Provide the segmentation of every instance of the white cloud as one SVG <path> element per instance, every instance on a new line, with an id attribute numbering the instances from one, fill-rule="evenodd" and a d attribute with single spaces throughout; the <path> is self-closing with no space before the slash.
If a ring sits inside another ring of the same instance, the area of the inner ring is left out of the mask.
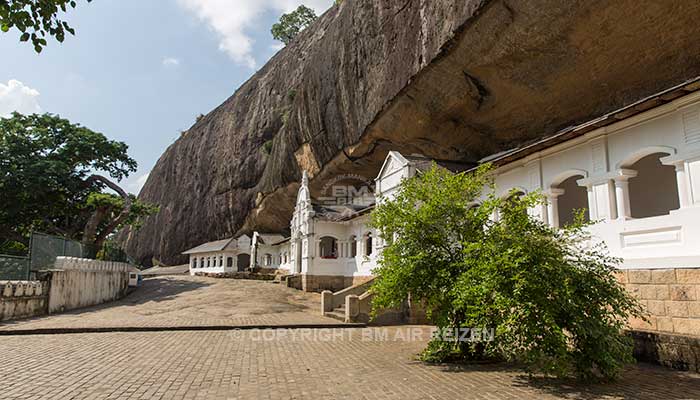
<path id="1" fill-rule="evenodd" d="M 28 87 L 18 80 L 10 79 L 7 84 L 0 83 L 0 117 L 9 117 L 12 112 L 18 112 L 24 114 L 40 113 L 42 111 L 38 99 L 40 95 L 38 90 Z"/>
<path id="2" fill-rule="evenodd" d="M 273 12 L 280 13 L 292 11 L 298 7 L 302 2 L 297 0 L 177 0 L 183 7 L 192 12 L 215 32 L 219 38 L 219 48 L 231 57 L 235 62 L 253 69 L 258 65 L 253 55 L 253 49 L 254 41 L 251 37 L 250 30 L 260 28 L 256 25 L 265 12 Z M 320 15 L 333 4 L 333 0 L 308 0 L 303 3 L 313 9 Z"/>
<path id="3" fill-rule="evenodd" d="M 150 171 L 139 176 L 129 178 L 123 186 L 126 191 L 130 193 L 138 194 L 146 182 L 149 176 Z"/>
<path id="4" fill-rule="evenodd" d="M 162 65 L 166 67 L 175 67 L 180 65 L 180 60 L 176 58 L 171 57 L 167 57 L 162 60 Z"/>
<path id="5" fill-rule="evenodd" d="M 275 52 L 277 52 L 283 49 L 285 46 L 284 44 L 280 42 L 281 43 L 276 43 L 270 46 L 271 49 Z"/>

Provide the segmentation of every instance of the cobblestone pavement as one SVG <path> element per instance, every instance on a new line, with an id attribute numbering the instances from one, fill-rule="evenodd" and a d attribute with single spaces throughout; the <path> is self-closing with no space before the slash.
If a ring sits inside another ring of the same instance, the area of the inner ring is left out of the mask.
<path id="1" fill-rule="evenodd" d="M 230 280 L 183 276 L 171 276 L 144 280 L 144 285 L 120 301 L 61 314 L 0 324 L 0 330 L 76 328 L 144 327 L 238 326 L 256 326 L 306 324 L 338 324 L 337 320 L 320 316 L 320 294 L 306 293 L 268 282 L 241 280 Z"/>
<path id="2" fill-rule="evenodd" d="M 700 398 L 700 375 L 671 371 L 643 364 L 631 368 L 619 383 L 608 385 L 581 386 L 573 383 L 541 378 L 530 380 L 520 370 L 498 365 L 466 366 L 431 366 L 416 361 L 415 356 L 426 343 L 415 332 L 426 332 L 424 328 L 377 328 L 332 330 L 233 331 L 120 333 L 19 336 L 0 337 L 0 383 L 0 398 L 5 399 L 262 399 L 437 399 L 660 399 L 671 400 Z M 393 340 L 412 336 L 421 340 Z"/>

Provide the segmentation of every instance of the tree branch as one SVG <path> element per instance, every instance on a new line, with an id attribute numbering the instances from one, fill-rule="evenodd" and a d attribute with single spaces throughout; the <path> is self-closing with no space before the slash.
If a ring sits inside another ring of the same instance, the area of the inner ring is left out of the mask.
<path id="1" fill-rule="evenodd" d="M 86 244 L 94 244 L 97 248 L 101 247 L 107 236 L 116 230 L 118 226 L 124 222 L 129 216 L 133 204 L 131 197 L 119 186 L 104 176 L 98 175 L 92 175 L 87 178 L 87 182 L 100 182 L 116 192 L 123 199 L 124 203 L 121 213 L 116 218 L 112 220 L 102 232 L 93 236 L 94 240 Z M 87 224 L 84 239 L 89 239 L 87 233 Z M 93 215 L 94 218 L 99 211 L 98 208 Z M 91 223 L 93 218 L 88 221 L 88 225 Z M 101 219 L 97 222 L 98 226 Z"/>

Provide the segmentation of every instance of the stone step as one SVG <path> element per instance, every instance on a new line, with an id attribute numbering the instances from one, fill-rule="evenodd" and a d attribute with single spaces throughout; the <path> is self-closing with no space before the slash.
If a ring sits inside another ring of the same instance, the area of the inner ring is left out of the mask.
<path id="1" fill-rule="evenodd" d="M 337 310 L 333 310 L 335 311 L 327 312 L 324 315 L 327 317 L 333 318 L 338 320 L 341 321 L 345 322 L 345 314 L 344 309 L 342 313 Z"/>

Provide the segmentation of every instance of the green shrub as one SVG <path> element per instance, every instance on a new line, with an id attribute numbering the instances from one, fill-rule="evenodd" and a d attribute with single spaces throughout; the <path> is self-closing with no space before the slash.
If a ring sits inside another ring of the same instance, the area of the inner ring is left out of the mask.
<path id="1" fill-rule="evenodd" d="M 436 167 L 422 175 L 403 182 L 395 201 L 382 203 L 372 214 L 372 224 L 384 238 L 392 238 L 383 251 L 374 287 L 374 310 L 398 306 L 410 295 L 424 300 L 438 329 L 478 328 L 493 329 L 493 340 L 472 342 L 433 339 L 423 354 L 424 361 L 441 361 L 496 359 L 522 363 L 531 371 L 561 376 L 574 375 L 583 380 L 596 378 L 615 379 L 626 364 L 633 362 L 631 340 L 622 332 L 630 316 L 643 317 L 640 306 L 615 279 L 614 272 L 619 260 L 609 257 L 603 247 L 588 247 L 584 227 L 579 223 L 562 230 L 555 229 L 528 215 L 528 209 L 542 204 L 542 196 L 534 194 L 502 200 L 491 194 L 475 206 L 484 189 L 492 187 L 487 166 L 471 174 L 452 174 Z"/>
<path id="2" fill-rule="evenodd" d="M 265 153 L 269 155 L 271 153 L 273 146 L 273 142 L 272 140 L 268 140 L 262 145 L 262 149 Z"/>

